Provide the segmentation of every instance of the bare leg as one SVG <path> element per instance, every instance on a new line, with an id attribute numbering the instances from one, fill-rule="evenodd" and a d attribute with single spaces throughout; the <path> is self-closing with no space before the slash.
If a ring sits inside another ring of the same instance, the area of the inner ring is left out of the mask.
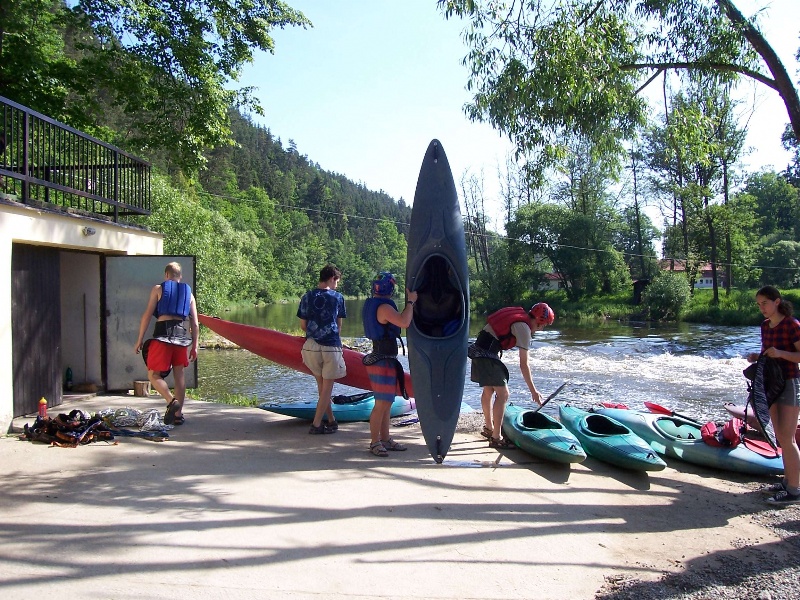
<path id="1" fill-rule="evenodd" d="M 783 459 L 785 486 L 792 488 L 800 488 L 800 452 L 795 437 L 800 407 L 781 405 L 776 403 L 769 407 L 777 439 L 781 447 Z"/>
<path id="2" fill-rule="evenodd" d="M 388 440 L 389 436 L 389 427 L 390 415 L 392 403 L 376 399 L 373 409 L 371 413 L 369 422 L 370 426 L 371 442 L 373 444 L 382 440 Z"/>
<path id="3" fill-rule="evenodd" d="M 331 422 L 333 421 L 333 415 L 331 405 L 331 394 L 335 380 L 329 380 L 314 376 L 317 382 L 318 392 L 318 401 L 312 426 L 317 427 L 321 426 L 323 416 L 327 414 Z"/>
<path id="4" fill-rule="evenodd" d="M 179 406 L 178 410 L 175 412 L 175 416 L 182 416 L 182 410 L 185 399 L 186 388 L 185 379 L 184 366 L 178 365 L 173 367 L 173 376 L 175 385 L 174 390 L 174 397 L 177 401 Z"/>
<path id="5" fill-rule="evenodd" d="M 494 394 L 494 388 L 491 386 L 486 386 L 482 388 L 481 400 L 481 404 L 485 422 L 486 429 L 493 430 L 492 417 L 492 398 Z"/>
<path id="6" fill-rule="evenodd" d="M 168 404 L 173 400 L 173 396 L 167 383 L 161 376 L 160 373 L 152 370 L 148 370 L 148 379 L 153 387 L 165 400 Z"/>
<path id="7" fill-rule="evenodd" d="M 493 428 L 492 437 L 499 440 L 502 436 L 502 427 L 504 411 L 509 397 L 509 390 L 507 386 L 498 386 L 494 388 L 495 390 L 495 400 L 492 408 Z"/>

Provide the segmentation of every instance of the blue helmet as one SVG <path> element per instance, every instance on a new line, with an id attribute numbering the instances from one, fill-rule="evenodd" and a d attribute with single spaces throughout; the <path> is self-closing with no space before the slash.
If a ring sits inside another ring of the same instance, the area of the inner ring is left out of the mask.
<path id="1" fill-rule="evenodd" d="M 382 296 L 389 296 L 393 295 L 396 283 L 396 281 L 392 273 L 388 272 L 381 272 L 376 280 L 373 281 L 371 287 L 373 295 Z"/>

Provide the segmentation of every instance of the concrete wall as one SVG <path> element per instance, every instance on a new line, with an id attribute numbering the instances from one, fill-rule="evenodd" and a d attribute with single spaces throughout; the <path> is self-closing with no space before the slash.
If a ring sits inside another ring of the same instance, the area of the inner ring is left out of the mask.
<path id="1" fill-rule="evenodd" d="M 12 420 L 13 404 L 12 344 L 11 327 L 11 268 L 12 244 L 17 243 L 56 247 L 65 250 L 61 257 L 62 332 L 64 367 L 71 366 L 75 382 L 90 381 L 99 382 L 100 374 L 99 318 L 100 310 L 100 255 L 163 255 L 163 237 L 159 234 L 132 227 L 98 221 L 64 213 L 47 211 L 0 199 L 0 428 L 6 432 Z M 86 345 L 84 349 L 84 294 L 86 298 Z"/>

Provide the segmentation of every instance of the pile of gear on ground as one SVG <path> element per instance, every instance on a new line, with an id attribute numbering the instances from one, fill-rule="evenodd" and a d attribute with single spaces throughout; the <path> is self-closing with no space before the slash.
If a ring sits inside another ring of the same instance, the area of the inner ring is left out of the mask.
<path id="1" fill-rule="evenodd" d="M 153 441 L 165 441 L 170 438 L 168 431 L 174 427 L 164 423 L 160 414 L 156 409 L 142 411 L 129 407 L 115 409 L 104 409 L 93 415 L 78 409 L 72 410 L 69 414 L 63 413 L 53 418 L 46 416 L 37 416 L 35 423 L 24 425 L 24 432 L 19 436 L 20 440 L 43 443 L 53 446 L 73 448 L 95 442 L 114 442 L 116 436 L 139 437 Z"/>

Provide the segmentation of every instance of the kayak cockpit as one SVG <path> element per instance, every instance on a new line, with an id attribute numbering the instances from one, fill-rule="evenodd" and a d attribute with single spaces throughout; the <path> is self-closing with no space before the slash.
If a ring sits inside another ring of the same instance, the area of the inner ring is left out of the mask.
<path id="1" fill-rule="evenodd" d="M 562 429 L 563 427 L 559 422 L 541 413 L 532 411 L 521 412 L 520 419 L 522 427 L 529 429 Z"/>
<path id="2" fill-rule="evenodd" d="M 624 435 L 630 433 L 629 429 L 621 424 L 609 418 L 602 415 L 589 414 L 585 419 L 586 427 L 589 432 L 595 435 L 601 436 Z"/>
<path id="3" fill-rule="evenodd" d="M 654 420 L 653 425 L 656 430 L 669 439 L 686 440 L 690 441 L 695 440 L 701 440 L 702 438 L 699 428 L 683 421 L 666 417 Z"/>

